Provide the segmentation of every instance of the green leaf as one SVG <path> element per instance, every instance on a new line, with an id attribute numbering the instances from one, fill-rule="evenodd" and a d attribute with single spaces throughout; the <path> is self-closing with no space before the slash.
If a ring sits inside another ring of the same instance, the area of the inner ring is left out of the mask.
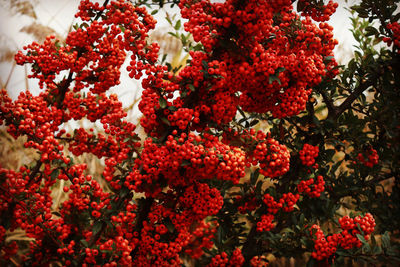
<path id="1" fill-rule="evenodd" d="M 205 70 L 209 69 L 208 68 L 208 64 L 207 61 L 203 60 L 202 61 L 202 65 Z"/>
<path id="2" fill-rule="evenodd" d="M 169 32 L 167 33 L 174 37 L 179 38 L 178 34 L 177 33 Z"/>
<path id="3" fill-rule="evenodd" d="M 333 159 L 331 158 L 335 155 L 336 151 L 335 149 L 327 149 L 326 151 L 325 149 L 324 158 L 328 160 Z"/>
<path id="4" fill-rule="evenodd" d="M 333 59 L 335 57 L 333 56 L 326 56 L 325 59 L 327 61 L 329 61 Z"/>
<path id="5" fill-rule="evenodd" d="M 54 170 L 53 170 L 50 176 L 51 176 L 52 179 L 56 179 L 59 175 L 59 169 L 58 168 Z"/>
<path id="6" fill-rule="evenodd" d="M 173 25 L 171 19 L 169 17 L 168 12 L 166 18 L 166 19 L 168 23 L 172 26 Z"/>
<path id="7" fill-rule="evenodd" d="M 389 233 L 387 230 L 384 234 L 384 235 L 381 236 L 382 246 L 383 249 L 386 249 L 390 247 L 390 240 Z"/>
<path id="8" fill-rule="evenodd" d="M 260 181 L 258 181 L 255 189 L 255 193 L 256 195 L 260 195 L 261 193 L 261 191 L 263 183 L 260 179 Z"/>
<path id="9" fill-rule="evenodd" d="M 306 5 L 304 4 L 307 2 L 303 1 L 298 1 L 297 4 L 297 12 L 301 13 L 304 9 Z"/>
<path id="10" fill-rule="evenodd" d="M 195 91 L 195 88 L 193 84 L 190 84 L 188 85 L 190 90 L 193 92 Z"/>
<path id="11" fill-rule="evenodd" d="M 315 265 L 316 261 L 313 257 L 310 257 L 307 263 L 306 267 L 313 267 Z"/>
<path id="12" fill-rule="evenodd" d="M 161 120 L 163 122 L 167 125 L 170 126 L 171 125 L 168 119 L 164 117 L 162 117 Z"/>
<path id="13" fill-rule="evenodd" d="M 80 27 L 80 28 L 84 29 L 82 28 L 85 28 L 89 27 L 89 24 L 85 22 L 81 24 Z"/>
<path id="14" fill-rule="evenodd" d="M 92 231 L 93 235 L 95 235 L 101 230 L 103 223 L 102 221 L 97 221 L 93 224 Z"/>
<path id="15" fill-rule="evenodd" d="M 152 11 L 151 14 L 152 15 L 154 15 L 158 13 L 158 9 L 156 9 Z"/>
<path id="16" fill-rule="evenodd" d="M 162 109 L 166 108 L 167 106 L 167 102 L 164 97 L 161 96 L 159 99 L 159 104 Z"/>
<path id="17" fill-rule="evenodd" d="M 186 166 L 191 165 L 191 162 L 188 160 L 183 160 L 181 164 L 179 165 L 182 166 Z"/>
<path id="18" fill-rule="evenodd" d="M 382 251 L 381 247 L 377 246 L 374 246 L 372 250 L 372 253 L 375 255 L 377 255 L 382 253 Z"/>
<path id="19" fill-rule="evenodd" d="M 364 244 L 368 244 L 367 243 L 363 235 L 359 234 L 356 235 L 359 240 Z"/>
<path id="20" fill-rule="evenodd" d="M 273 75 L 270 75 L 269 78 L 269 84 L 271 84 L 275 81 L 276 81 L 280 84 L 278 85 L 281 85 L 281 81 L 280 80 L 277 76 Z"/>
<path id="21" fill-rule="evenodd" d="M 217 234 L 217 244 L 222 244 L 223 233 L 224 231 L 222 226 L 221 225 L 218 229 Z"/>
<path id="22" fill-rule="evenodd" d="M 177 30 L 179 30 L 181 26 L 181 20 L 178 20 L 175 25 L 174 29 Z"/>
<path id="23" fill-rule="evenodd" d="M 187 42 L 187 36 L 186 36 L 183 34 L 180 35 L 182 44 L 185 46 Z"/>
<path id="24" fill-rule="evenodd" d="M 300 215 L 300 220 L 299 225 L 302 226 L 304 225 L 305 217 L 303 213 Z"/>
<path id="25" fill-rule="evenodd" d="M 281 234 L 286 233 L 294 233 L 294 231 L 290 228 L 283 228 L 285 229 L 281 230 L 280 234 L 281 232 Z"/>
<path id="26" fill-rule="evenodd" d="M 375 35 L 379 35 L 379 33 L 377 29 L 371 26 L 367 26 L 365 29 L 367 33 L 366 32 L 366 36 Z"/>
<path id="27" fill-rule="evenodd" d="M 119 193 L 121 198 L 123 198 L 129 194 L 130 192 L 130 190 L 126 187 L 122 187 L 122 188 Z"/>
<path id="28" fill-rule="evenodd" d="M 168 109 L 171 111 L 177 111 L 178 110 L 177 107 L 173 106 L 169 106 Z"/>
<path id="29" fill-rule="evenodd" d="M 88 247 L 89 246 L 88 241 L 87 241 L 84 239 L 80 240 L 80 242 L 85 246 L 83 247 Z"/>
<path id="30" fill-rule="evenodd" d="M 250 180 L 251 184 L 254 184 L 252 185 L 256 184 L 257 180 L 259 176 L 259 169 L 257 168 L 252 174 L 251 172 L 251 176 Z"/>

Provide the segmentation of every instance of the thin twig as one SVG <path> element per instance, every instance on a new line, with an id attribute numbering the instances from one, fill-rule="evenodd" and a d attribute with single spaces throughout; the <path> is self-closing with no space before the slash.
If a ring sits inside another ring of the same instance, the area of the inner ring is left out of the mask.
<path id="1" fill-rule="evenodd" d="M 3 88 L 6 89 L 13 73 L 16 65 L 16 64 L 15 60 L 13 63 L 9 74 Z"/>
<path id="2" fill-rule="evenodd" d="M 359 85 L 346 99 L 341 105 L 336 108 L 335 113 L 331 113 L 329 116 L 335 120 L 344 112 L 348 109 L 349 109 L 353 102 L 366 90 L 371 86 L 374 84 L 372 80 L 365 80 L 367 81 L 362 81 Z"/>
<path id="3" fill-rule="evenodd" d="M 103 14 L 103 10 L 99 12 L 98 12 L 95 18 L 94 19 L 94 20 L 98 20 L 101 16 Z M 103 4 L 103 7 L 106 8 L 107 4 L 108 6 L 109 0 L 105 0 Z"/>
<path id="4" fill-rule="evenodd" d="M 28 65 L 24 64 L 25 80 L 25 87 L 26 91 L 30 91 L 29 90 L 28 75 L 27 66 Z"/>

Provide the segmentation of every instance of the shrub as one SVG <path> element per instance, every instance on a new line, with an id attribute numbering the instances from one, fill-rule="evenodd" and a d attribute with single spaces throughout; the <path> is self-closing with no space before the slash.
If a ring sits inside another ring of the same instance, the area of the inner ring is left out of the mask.
<path id="1" fill-rule="evenodd" d="M 145 6 L 171 4 L 163 1 L 105 1 L 103 5 L 82 0 L 76 15 L 80 20 L 63 43 L 50 35 L 43 44 L 31 43 L 15 55 L 16 64 L 31 64 L 33 78 L 38 79 L 42 91 L 36 96 L 26 91 L 13 101 L 5 90 L 1 91 L 0 120 L 15 139 L 25 136 L 24 147 L 37 150 L 37 159 L 18 169 L 0 168 L 0 234 L 2 265 L 19 264 L 25 266 L 182 266 L 265 266 L 275 258 L 294 258 L 309 265 L 332 265 L 361 262 L 397 264 L 399 260 L 399 162 L 399 35 L 395 1 L 363 1 L 352 9 L 359 15 L 353 18 L 353 34 L 358 43 L 354 58 L 345 66 L 338 66 L 332 53 L 337 42 L 327 21 L 338 5 L 331 2 L 298 0 L 296 13 L 290 0 L 270 1 L 246 1 L 228 0 L 222 3 L 212 3 L 207 0 L 184 0 L 171 2 L 179 6 L 186 35 L 182 33 L 180 20 L 174 23 L 177 37 L 191 56 L 183 68 L 174 68 L 158 60 L 159 45 L 147 41 L 148 34 L 157 24 Z M 141 79 L 143 91 L 139 106 L 143 116 L 139 122 L 146 135 L 141 140 L 134 124 L 126 120 L 126 114 L 117 96 L 107 91 L 120 82 L 121 67 L 126 60 L 130 78 Z M 76 156 L 90 154 L 104 160 L 104 171 L 97 177 L 88 174 L 87 164 L 76 164 Z M 102 130 L 79 128 L 70 133 L 62 128 L 66 122 L 83 119 L 102 124 Z M 7 236 L 17 229 L 23 229 L 30 241 L 18 242 L 8 240 Z M 52 193 L 63 180 L 65 200 L 54 205 Z"/>

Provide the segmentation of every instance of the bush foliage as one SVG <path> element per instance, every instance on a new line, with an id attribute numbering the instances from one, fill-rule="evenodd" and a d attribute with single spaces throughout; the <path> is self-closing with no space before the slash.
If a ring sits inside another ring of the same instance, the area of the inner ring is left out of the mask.
<path id="1" fill-rule="evenodd" d="M 42 91 L 37 96 L 26 91 L 13 101 L 4 89 L 0 93 L 0 121 L 14 139 L 24 138 L 24 147 L 31 152 L 31 162 L 19 168 L 0 168 L 0 264 L 7 266 L 266 266 L 281 258 L 295 258 L 300 265 L 317 266 L 352 264 L 399 264 L 400 194 L 399 176 L 400 150 L 400 75 L 400 33 L 398 1 L 382 0 L 364 0 L 352 8 L 353 34 L 357 43 L 354 57 L 345 65 L 337 65 L 333 52 L 336 43 L 328 21 L 338 5 L 331 1 L 280 1 L 228 0 L 218 4 L 208 0 L 154 1 L 105 1 L 103 5 L 82 0 L 76 15 L 79 20 L 63 43 L 51 35 L 42 43 L 33 42 L 15 55 L 16 64 L 30 64 L 32 73 L 29 78 L 37 79 Z M 189 58 L 184 66 L 174 66 L 159 55 L 159 44 L 148 42 L 148 35 L 157 25 L 152 16 L 164 5 L 178 5 L 182 20 L 166 19 L 175 29 L 170 34 L 180 40 Z M 143 90 L 139 105 L 142 116 L 140 124 L 145 136 L 139 136 L 137 126 L 129 121 L 119 99 L 108 90 L 119 83 L 123 62 L 128 62 L 126 70 L 131 78 L 141 80 Z M 91 154 L 105 162 L 101 175 L 76 159 L 83 154 Z M 86 120 L 99 127 L 79 127 L 72 132 L 65 131 L 65 123 Z M 22 231 L 27 239 L 17 240 L 10 238 L 15 231 Z M 54 192 L 60 187 L 62 196 L 55 201 Z"/>

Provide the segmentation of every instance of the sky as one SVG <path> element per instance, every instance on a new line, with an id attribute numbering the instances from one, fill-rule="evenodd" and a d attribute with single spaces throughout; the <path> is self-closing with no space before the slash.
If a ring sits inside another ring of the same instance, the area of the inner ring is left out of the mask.
<path id="1" fill-rule="evenodd" d="M 79 4 L 79 0 L 35 0 L 27 1 L 17 0 L 20 2 L 27 2 L 32 5 L 36 18 L 31 16 L 14 14 L 9 7 L 9 0 L 0 0 L 0 50 L 7 48 L 17 51 L 34 40 L 32 36 L 20 30 L 26 28 L 34 22 L 52 28 L 61 36 L 65 37 L 69 30 L 70 26 L 75 23 L 74 13 L 75 13 Z M 336 59 L 343 63 L 350 60 L 355 42 L 349 29 L 351 26 L 349 18 L 350 14 L 346 9 L 357 1 L 353 0 L 343 1 L 338 0 L 339 6 L 336 13 L 332 16 L 329 22 L 334 28 L 334 36 L 339 42 L 336 52 Z M 9 62 L 0 62 L 0 80 L 3 85 L 7 83 L 7 90 L 12 98 L 16 99 L 19 93 L 27 88 L 35 94 L 39 92 L 37 80 L 25 78 L 25 73 L 29 68 L 26 69 L 22 66 L 16 66 Z M 124 106 L 129 106 L 140 94 L 140 86 L 139 82 L 132 80 L 126 74 L 121 77 L 122 81 L 120 86 L 113 88 L 113 92 L 117 93 L 122 101 Z M 162 28 L 164 32 L 168 31 L 168 25 L 162 17 L 166 12 L 160 12 L 155 16 L 159 23 L 156 27 Z M 137 106 L 132 113 L 134 117 L 138 116 Z M 173 9 L 170 13 L 176 12 L 178 9 Z"/>

